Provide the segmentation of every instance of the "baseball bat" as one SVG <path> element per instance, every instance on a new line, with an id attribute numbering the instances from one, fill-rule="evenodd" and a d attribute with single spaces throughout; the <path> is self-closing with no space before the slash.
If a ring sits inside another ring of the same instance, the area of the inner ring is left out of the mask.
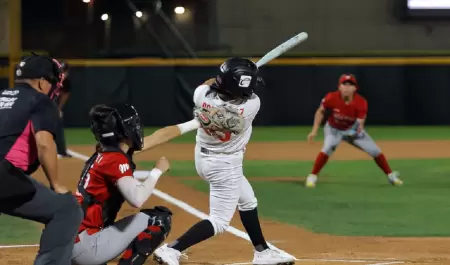
<path id="1" fill-rule="evenodd" d="M 266 54 L 259 60 L 256 63 L 256 64 L 258 68 L 266 64 L 272 60 L 278 57 L 282 54 L 286 52 L 297 45 L 307 40 L 308 36 L 307 32 L 302 32 L 286 41 L 270 51 Z"/>

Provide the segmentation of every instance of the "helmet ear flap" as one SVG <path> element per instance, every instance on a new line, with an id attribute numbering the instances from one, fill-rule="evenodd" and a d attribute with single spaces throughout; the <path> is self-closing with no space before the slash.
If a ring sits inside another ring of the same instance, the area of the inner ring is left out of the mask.
<path id="1" fill-rule="evenodd" d="M 102 142 L 106 142 L 112 144 L 121 140 L 122 138 L 123 130 L 122 126 L 120 122 L 120 118 L 116 110 L 109 109 L 105 110 L 105 109 L 92 115 L 91 129 L 95 136 L 96 140 Z"/>
<path id="2" fill-rule="evenodd" d="M 125 130 L 121 121 L 122 120 L 119 114 L 115 109 L 113 112 L 111 112 L 105 120 L 107 124 L 107 128 L 114 132 L 114 135 L 118 141 L 123 139 L 127 137 Z"/>
<path id="3" fill-rule="evenodd" d="M 113 116 L 115 124 L 115 128 L 117 128 L 116 133 L 118 138 L 122 140 L 128 137 L 128 133 L 127 135 L 122 119 L 122 118 L 118 112 L 116 111 L 114 111 Z"/>

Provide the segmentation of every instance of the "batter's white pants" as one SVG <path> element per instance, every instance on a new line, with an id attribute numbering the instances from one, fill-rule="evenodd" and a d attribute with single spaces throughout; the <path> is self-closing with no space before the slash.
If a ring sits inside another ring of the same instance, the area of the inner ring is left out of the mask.
<path id="1" fill-rule="evenodd" d="M 210 192 L 209 196 L 210 202 L 210 208 L 209 219 L 213 225 L 215 230 L 215 234 L 219 234 L 226 231 L 238 205 L 240 211 L 254 210 L 257 206 L 257 201 L 253 189 L 243 173 L 243 161 L 244 153 L 240 152 L 232 154 L 219 154 L 210 152 L 207 154 L 201 152 L 201 148 L 198 144 L 195 149 L 195 163 L 196 169 L 200 177 L 210 183 Z"/>

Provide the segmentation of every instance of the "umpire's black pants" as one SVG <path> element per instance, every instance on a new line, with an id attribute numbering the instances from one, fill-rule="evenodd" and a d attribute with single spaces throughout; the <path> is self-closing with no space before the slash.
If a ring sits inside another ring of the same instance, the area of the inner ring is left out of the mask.
<path id="1" fill-rule="evenodd" d="M 19 177 L 23 183 L 16 182 L 16 184 L 23 185 L 25 190 L 31 191 L 23 194 L 15 194 L 11 197 L 6 197 L 4 193 L 0 195 L 0 212 L 5 214 L 39 222 L 45 225 L 40 241 L 40 247 L 34 265 L 71 265 L 71 256 L 76 235 L 83 216 L 78 203 L 73 195 L 69 193 L 65 194 L 59 194 L 54 192 L 45 186 L 30 177 L 23 174 L 27 179 Z M 7 184 L 15 182 L 17 180 L 8 181 L 8 178 L 15 177 L 17 170 L 11 174 L 11 170 L 4 167 L 11 167 L 6 160 L 0 163 L 0 179 L 5 180 L 3 183 Z M 19 190 L 17 186 L 9 188 Z M 28 180 L 29 185 L 24 181 Z M 34 187 L 34 191 L 30 190 Z"/>

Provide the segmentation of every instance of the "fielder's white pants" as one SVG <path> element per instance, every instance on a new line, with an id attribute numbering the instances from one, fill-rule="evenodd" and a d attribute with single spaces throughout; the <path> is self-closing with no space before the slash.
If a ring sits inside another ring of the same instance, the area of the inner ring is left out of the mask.
<path id="1" fill-rule="evenodd" d="M 199 175 L 210 184 L 210 208 L 209 219 L 213 225 L 215 230 L 215 234 L 219 234 L 226 231 L 237 207 L 242 211 L 254 210 L 257 206 L 257 201 L 253 189 L 243 173 L 243 161 L 244 153 L 240 152 L 232 154 L 218 154 L 209 152 L 208 154 L 202 153 L 198 144 L 195 149 L 195 163 L 196 169 Z"/>

